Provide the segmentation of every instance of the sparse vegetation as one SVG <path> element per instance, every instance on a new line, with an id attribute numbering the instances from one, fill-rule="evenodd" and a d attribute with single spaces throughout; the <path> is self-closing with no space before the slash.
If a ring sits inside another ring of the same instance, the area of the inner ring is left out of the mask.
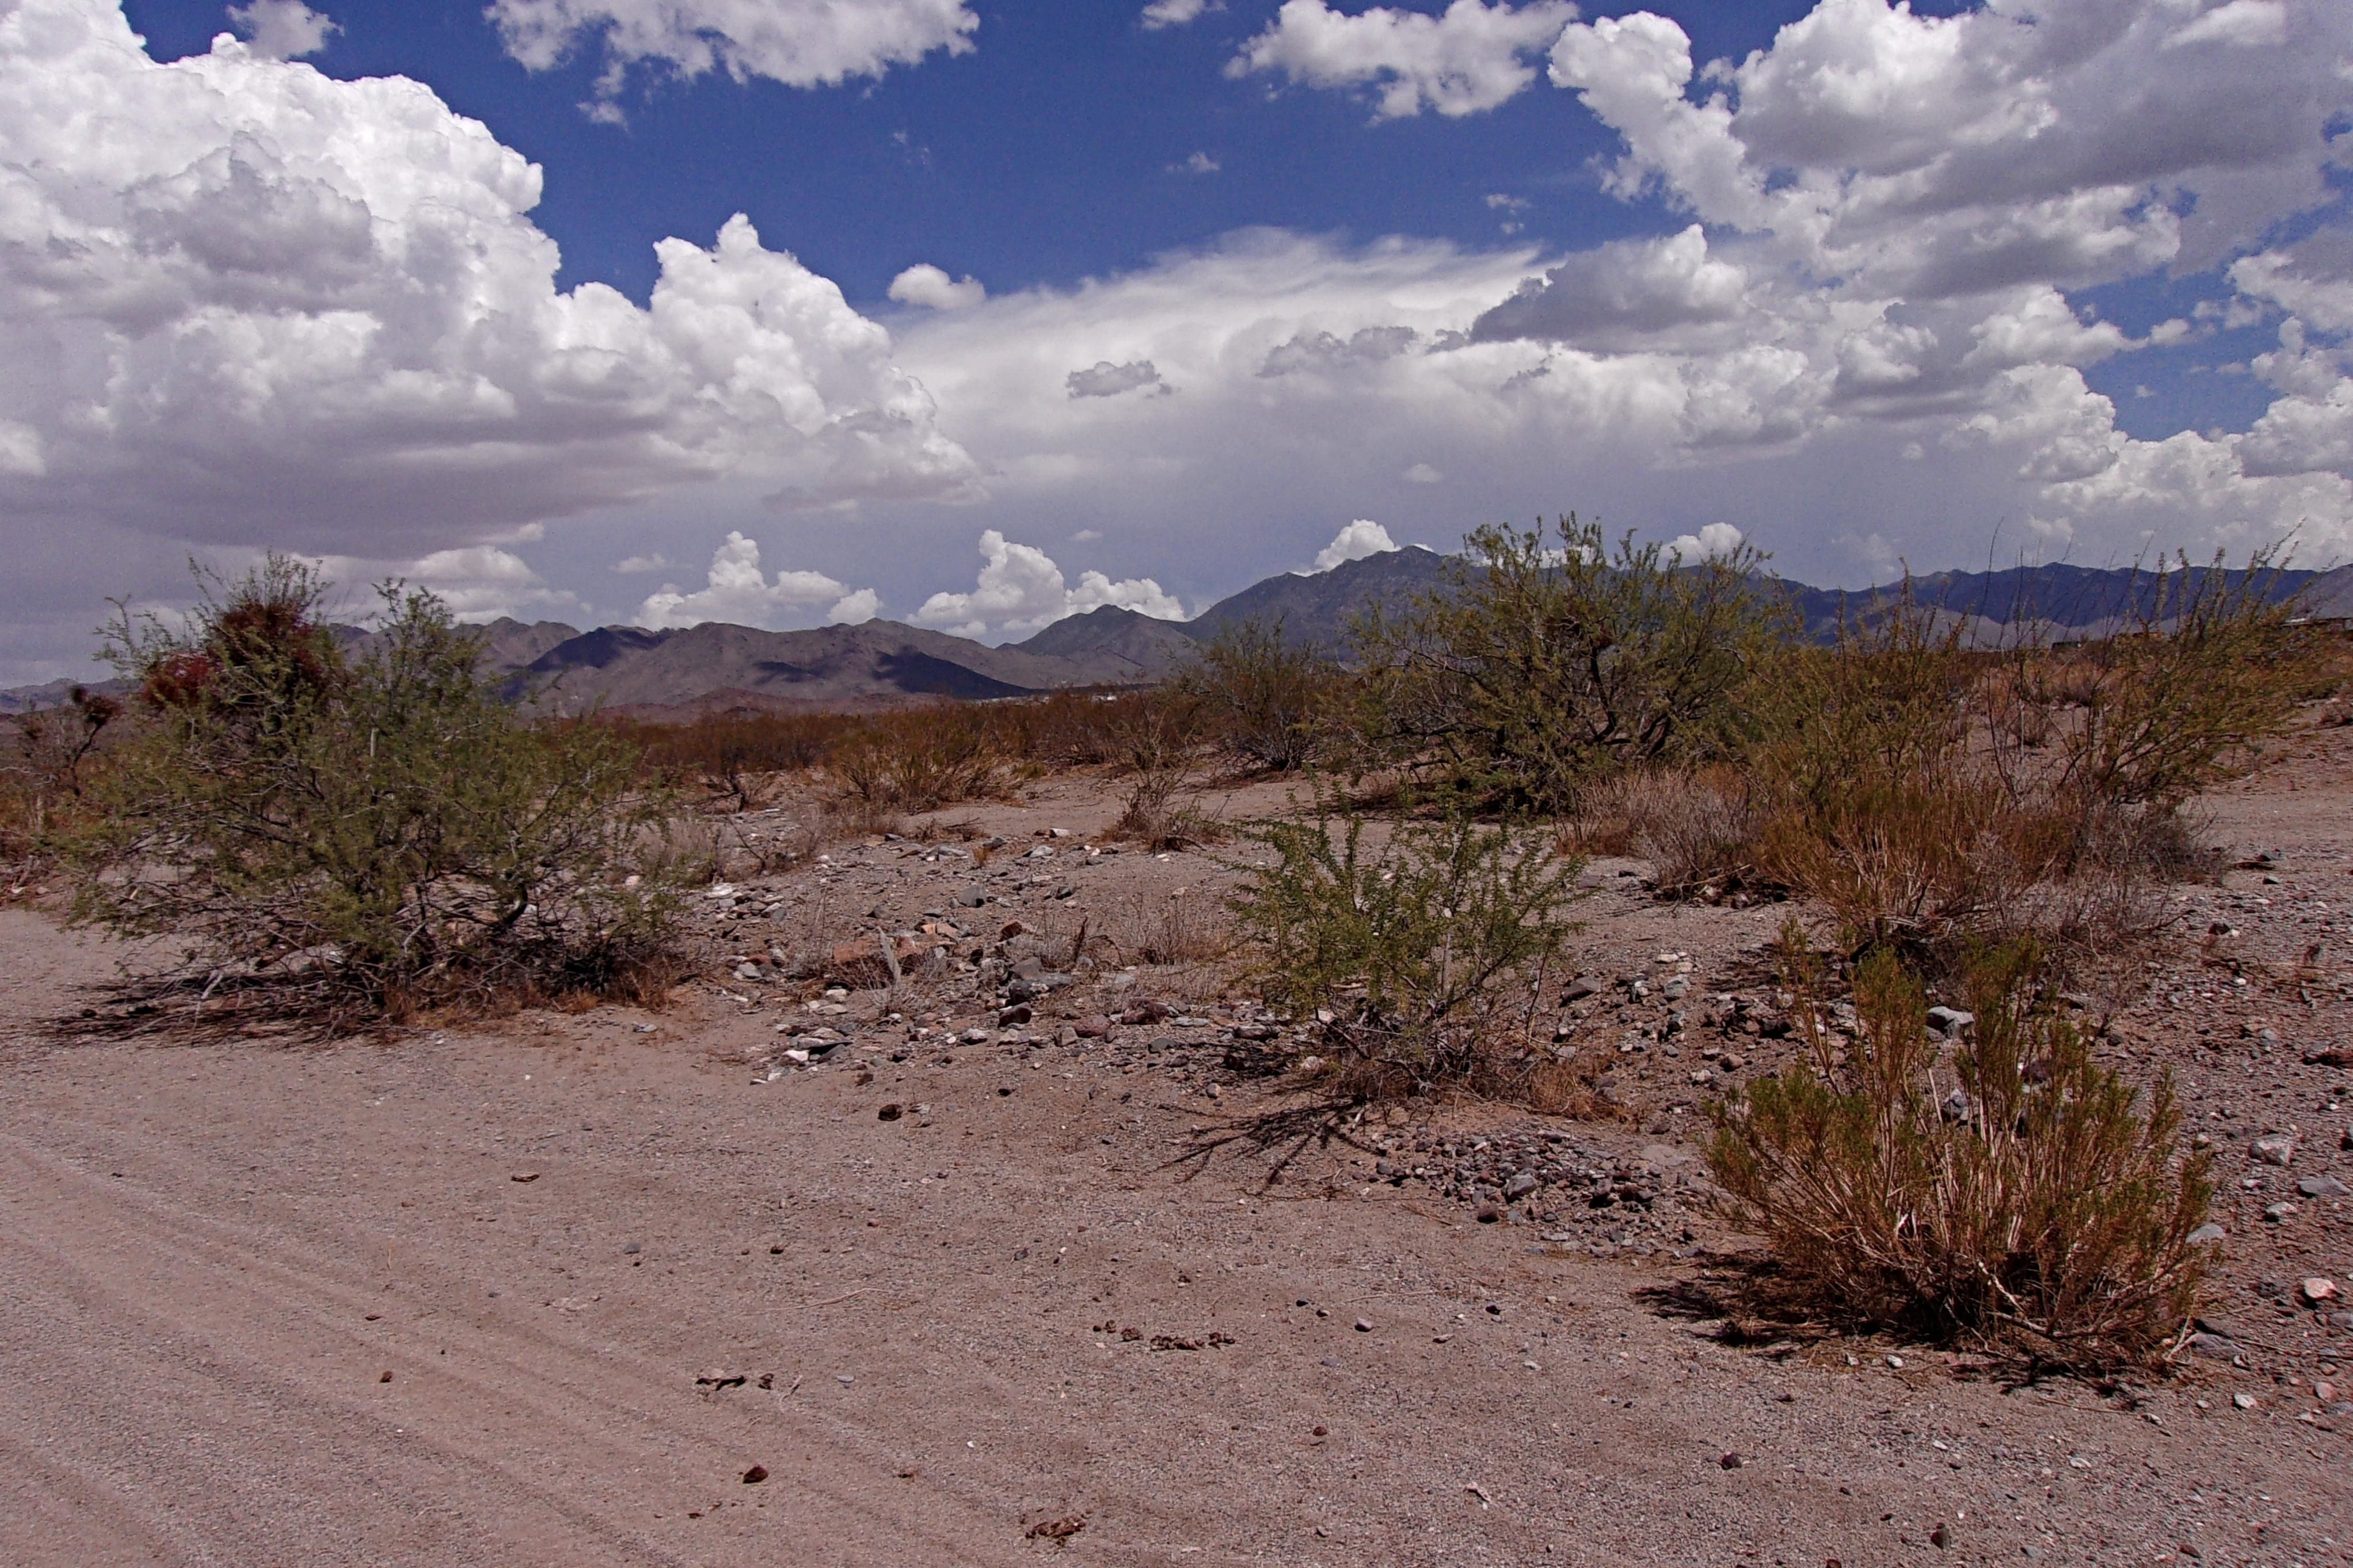
<path id="1" fill-rule="evenodd" d="M 1335 1080 L 1345 1092 L 1384 1097 L 1444 1087 L 1522 1097 L 1556 1065 L 1532 1049 L 1532 1031 L 1545 969 L 1557 959 L 1572 929 L 1566 913 L 1581 861 L 1560 854 L 1545 835 L 1480 824 L 1461 813 L 1439 822 L 1401 820 L 1368 842 L 1366 822 L 1320 801 L 1313 820 L 1268 824 L 1253 835 L 1272 863 L 1249 868 L 1232 904 L 1238 932 L 1251 950 L 1251 973 L 1271 1003 L 1322 1021 L 1335 1058 Z"/>
<path id="2" fill-rule="evenodd" d="M 672 971 L 668 900 L 658 880 L 634 873 L 638 837 L 666 816 L 666 802 L 641 790 L 639 760 L 622 739 L 597 724 L 528 725 L 474 674 L 477 643 L 431 595 L 385 588 L 377 651 L 347 662 L 318 615 L 327 586 L 309 567 L 279 557 L 206 599 L 185 627 L 124 616 L 109 654 L 139 686 L 139 725 L 112 755 L 88 825 L 70 844 L 85 868 L 74 913 L 125 935 L 166 937 L 186 961 L 174 977 L 212 994 L 337 1021 L 584 991 L 658 1000 Z"/>
<path id="3" fill-rule="evenodd" d="M 2179 1152 L 2180 1113 L 2169 1075 L 2160 1075 L 2144 1098 L 2094 1060 L 2077 1030 L 2040 1005 L 2034 950 L 2025 944 L 1978 952 L 1968 972 L 1975 1038 L 1942 1061 L 1927 1036 L 1922 984 L 1887 949 L 1876 949 L 1860 963 L 1853 986 L 1860 1037 L 1842 1047 L 1830 1032 L 1794 922 L 1784 940 L 1809 1058 L 1754 1084 L 1722 1110 L 1709 1153 L 1711 1171 L 1766 1238 L 1802 1310 L 1846 1325 L 1887 1327 L 2009 1350 L 2039 1362 L 2090 1370 L 2149 1361 L 2183 1325 L 2193 1304 L 2204 1260 L 2188 1237 L 2204 1219 L 2212 1187 L 2205 1154 Z"/>

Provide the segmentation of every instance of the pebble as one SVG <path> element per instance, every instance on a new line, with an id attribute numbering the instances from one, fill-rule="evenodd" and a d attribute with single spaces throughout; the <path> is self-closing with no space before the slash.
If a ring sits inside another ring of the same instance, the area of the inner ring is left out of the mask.
<path id="1" fill-rule="evenodd" d="M 1361 1333 L 1368 1333 L 1374 1331 L 1375 1325 L 1371 1320 L 1365 1318 L 1358 1318 L 1354 1324 L 1355 1331 Z"/>
<path id="2" fill-rule="evenodd" d="M 2280 1202 L 2268 1206 L 2263 1210 L 2263 1219 L 2274 1224 L 2284 1224 L 2296 1215 L 2300 1211 L 2298 1205 L 2290 1202 Z"/>
<path id="3" fill-rule="evenodd" d="M 2296 1147 L 2295 1141 L 2292 1135 L 2277 1134 L 2256 1139 L 2250 1147 L 2250 1156 L 2256 1163 L 2285 1167 L 2293 1162 Z"/>
<path id="4" fill-rule="evenodd" d="M 2316 1307 L 2337 1299 L 2340 1293 L 2338 1287 L 2331 1280 L 2323 1277 L 2309 1277 L 2300 1282 L 2299 1294 L 2306 1303 Z"/>
<path id="5" fill-rule="evenodd" d="M 2325 1174 L 2303 1178 L 2298 1184 L 2298 1190 L 2304 1197 L 2315 1199 L 2353 1197 L 2353 1187 L 2333 1175 Z"/>
<path id="6" fill-rule="evenodd" d="M 2225 1239 L 2228 1232 L 2220 1224 L 2210 1223 L 2200 1226 L 2186 1237 L 2187 1245 L 2201 1246 L 2218 1243 Z"/>
<path id="7" fill-rule="evenodd" d="M 2257 1405 L 2257 1400 L 2251 1394 L 2241 1393 L 2232 1394 L 2232 1404 L 2235 1408 L 2242 1411 L 2253 1410 Z"/>

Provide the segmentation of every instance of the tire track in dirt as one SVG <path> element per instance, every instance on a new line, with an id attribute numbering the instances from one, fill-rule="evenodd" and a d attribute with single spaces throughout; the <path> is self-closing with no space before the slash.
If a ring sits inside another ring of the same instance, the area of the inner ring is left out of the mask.
<path id="1" fill-rule="evenodd" d="M 0 1243 L 13 1279 L 11 1345 L 37 1343 L 42 1321 L 77 1320 L 76 1342 L 108 1345 L 110 1371 L 86 1369 L 93 1386 L 121 1384 L 124 1353 L 161 1374 L 159 1346 L 202 1347 L 177 1358 L 176 1397 L 248 1421 L 257 1410 L 287 1433 L 273 1447 L 322 1458 L 301 1494 L 350 1497 L 354 1469 L 378 1499 L 462 1494 L 477 1527 L 507 1542 L 491 1557 L 443 1537 L 429 1558 L 391 1556 L 383 1561 L 525 1561 L 512 1549 L 535 1540 L 529 1561 L 691 1562 L 615 1515 L 676 1515 L 717 1493 L 751 1454 L 778 1444 L 750 1407 L 702 1406 L 684 1420 L 669 1413 L 676 1373 L 501 1319 L 447 1310 L 434 1284 L 370 1290 L 351 1269 L 273 1233 L 262 1242 L 231 1223 L 191 1215 L 158 1195 L 90 1175 L 12 1136 L 5 1139 L 12 1190 L 41 1215 L 37 1234 L 14 1229 Z M 826 1473 L 786 1476 L 804 1561 L 826 1561 L 825 1542 L 900 1542 L 912 1562 L 1001 1562 L 978 1543 L 1002 1531 L 1003 1513 L 943 1522 L 870 1499 Z M 151 1493 L 157 1467 L 174 1479 L 167 1494 L 202 1496 L 205 1480 L 169 1452 L 141 1455 L 148 1479 L 134 1489 L 85 1468 L 85 1484 Z M 848 1423 L 799 1412 L 798 1426 L 821 1428 L 829 1456 L 870 1447 Z M 615 1496 L 576 1500 L 554 1479 L 563 1473 L 631 1479 Z M 55 1437 L 72 1431 L 69 1411 L 52 1404 L 28 1425 Z M 355 1330 L 370 1308 L 386 1308 L 383 1329 Z M 56 1376 L 19 1381 L 19 1390 L 56 1389 Z M 378 1364 L 394 1374 L 389 1386 L 365 1381 Z M 129 1435 L 135 1448 L 153 1447 L 152 1430 Z M 402 1309 L 428 1314 L 404 1329 Z"/>

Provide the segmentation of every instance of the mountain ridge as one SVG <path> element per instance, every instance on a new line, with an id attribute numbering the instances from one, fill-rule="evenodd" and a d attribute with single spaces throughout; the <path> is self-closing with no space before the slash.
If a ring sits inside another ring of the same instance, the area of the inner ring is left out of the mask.
<path id="1" fill-rule="evenodd" d="M 480 626 L 483 668 L 509 697 L 546 711 L 610 710 L 659 719 L 727 710 L 792 711 L 1013 698 L 1071 689 L 1149 685 L 1168 679 L 1218 634 L 1249 622 L 1281 623 L 1287 639 L 1345 656 L 1354 618 L 1372 606 L 1396 610 L 1420 594 L 1443 588 L 1451 557 L 1415 545 L 1345 563 L 1325 572 L 1271 576 L 1218 602 L 1191 621 L 1168 621 L 1111 605 L 1059 620 L 1018 643 L 997 646 L 890 620 L 781 632 L 712 621 L 668 631 L 617 625 L 583 630 L 560 622 L 501 618 Z M 1841 622 L 1905 595 L 1958 624 L 1965 640 L 1989 647 L 2028 637 L 2054 640 L 2109 634 L 2153 609 L 2158 575 L 2133 568 L 2086 568 L 2063 565 L 1938 573 L 1861 590 L 1823 589 L 1775 578 L 1809 638 L 1834 637 Z M 2353 618 L 2353 565 L 2325 572 L 2281 572 L 2271 584 L 2277 595 L 2301 594 L 2312 616 Z M 0 691 L 0 716 L 62 703 L 76 682 L 62 680 Z M 375 640 L 363 627 L 336 627 L 348 650 L 364 657 Z M 91 689 L 120 692 L 124 683 L 103 680 Z"/>

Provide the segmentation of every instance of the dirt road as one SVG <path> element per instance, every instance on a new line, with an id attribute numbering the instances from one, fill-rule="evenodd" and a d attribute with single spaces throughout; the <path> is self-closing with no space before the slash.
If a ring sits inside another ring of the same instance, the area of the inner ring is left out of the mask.
<path id="1" fill-rule="evenodd" d="M 2163 1561 L 2188 1542 L 2210 1562 L 2343 1562 L 2349 1534 L 2344 1438 L 2298 1425 L 2281 1401 L 2240 1412 L 2210 1379 L 2116 1398 L 2069 1382 L 2018 1389 L 1958 1377 L 1937 1357 L 1840 1341 L 1759 1352 L 1655 1303 L 1672 1271 L 1577 1257 L 1380 1184 L 1338 1155 L 1269 1198 L 1241 1161 L 1176 1163 L 1191 1129 L 1234 1111 L 1145 1069 L 1056 1050 L 892 1064 L 871 1084 L 836 1071 L 754 1085 L 727 1055 L 728 1019 L 606 1011 L 381 1045 L 183 1047 L 43 1043 L 31 1022 L 69 1008 L 111 957 L 28 912 L 0 913 L 0 1558 L 16 1564 L 948 1564 L 1843 1563 Z"/>

